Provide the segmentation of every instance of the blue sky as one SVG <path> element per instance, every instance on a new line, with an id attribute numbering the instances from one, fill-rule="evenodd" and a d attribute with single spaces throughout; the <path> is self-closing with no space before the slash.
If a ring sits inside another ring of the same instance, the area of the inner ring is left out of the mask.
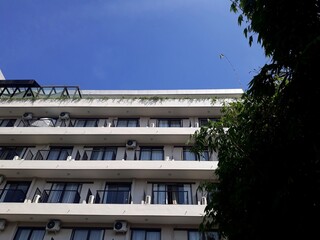
<path id="1" fill-rule="evenodd" d="M 155 89 L 195 89 L 248 88 L 248 83 L 256 73 L 267 61 L 262 48 L 255 43 L 251 48 L 237 23 L 237 15 L 230 12 L 230 0 L 224 0 L 34 0 L 0 0 L 0 68 L 7 79 L 35 79 L 42 85 L 69 85 L 78 86 L 82 89 L 136 90 Z M 226 57 L 220 58 L 220 53 Z"/>

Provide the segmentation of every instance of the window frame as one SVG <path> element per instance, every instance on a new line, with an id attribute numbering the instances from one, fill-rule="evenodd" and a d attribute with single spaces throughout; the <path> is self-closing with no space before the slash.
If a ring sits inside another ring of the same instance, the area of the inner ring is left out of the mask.
<path id="1" fill-rule="evenodd" d="M 130 182 L 106 182 L 103 192 L 102 197 L 101 195 L 99 203 L 104 204 L 130 204 L 131 199 L 131 195 L 132 183 Z M 123 191 L 123 193 L 127 192 L 127 201 L 118 201 L 119 193 L 121 194 Z M 113 200 L 115 193 L 116 199 L 116 201 L 109 201 L 108 200 L 108 192 L 109 190 L 112 195 L 111 194 L 111 199 Z M 127 190 L 120 190 L 121 187 L 126 187 L 129 189 Z M 116 189 L 114 190 L 109 189 L 109 187 L 116 187 Z M 97 192 L 97 195 L 98 197 L 98 193 L 99 189 Z M 106 194 L 107 192 L 107 196 Z"/>
<path id="2" fill-rule="evenodd" d="M 160 161 L 164 160 L 164 148 L 161 146 L 141 146 L 139 150 L 139 160 L 144 161 L 149 161 L 147 160 L 156 161 Z M 150 158 L 148 159 L 142 159 L 142 153 L 143 151 L 147 151 L 149 150 L 150 152 Z M 153 159 L 153 155 L 157 152 L 160 151 L 161 151 L 161 155 L 162 155 L 161 159 Z"/>
<path id="3" fill-rule="evenodd" d="M 69 121 L 71 121 L 71 125 L 74 127 L 98 127 L 99 123 L 99 120 L 101 119 L 95 118 L 80 118 L 78 119 L 73 119 Z M 89 121 L 95 121 L 94 124 L 94 126 L 87 126 Z M 78 121 L 84 121 L 84 122 L 83 126 L 78 126 L 76 125 L 80 122 Z"/>
<path id="4" fill-rule="evenodd" d="M 210 155 L 208 150 L 206 150 L 200 153 L 199 154 L 195 153 L 192 152 L 190 147 L 183 147 L 183 152 L 182 157 L 184 161 L 209 161 L 210 159 Z M 186 155 L 185 155 L 186 153 L 193 154 L 194 154 L 195 158 L 193 159 L 186 159 Z"/>
<path id="5" fill-rule="evenodd" d="M 175 127 L 179 128 L 183 127 L 183 118 L 157 118 L 157 124 L 156 126 L 161 128 L 170 127 Z M 168 121 L 168 126 L 160 126 L 160 121 Z M 179 125 L 181 126 L 172 126 L 173 122 L 174 121 L 179 121 Z"/>
<path id="6" fill-rule="evenodd" d="M 14 203 L 24 202 L 24 200 L 25 200 L 31 184 L 31 181 L 7 181 L 4 188 L 2 190 L 0 194 L 0 202 L 16 202 Z M 24 198 L 19 201 L 17 201 L 15 200 L 16 196 L 16 191 L 22 191 L 24 196 L 21 196 Z M 9 197 L 12 199 L 5 199 L 9 196 L 7 196 L 8 192 L 8 190 L 11 191 L 13 191 L 13 196 Z M 25 184 L 26 188 L 25 191 L 19 188 L 19 184 L 21 188 L 23 184 L 24 186 Z M 13 186 L 8 187 L 9 184 L 17 184 L 17 185 L 13 187 Z M 3 194 L 6 192 L 7 192 L 4 196 Z M 3 197 L 3 201 L 2 199 Z M 14 199 L 15 201 L 13 201 Z"/>
<path id="7" fill-rule="evenodd" d="M 172 183 L 166 182 L 154 182 L 156 183 L 152 183 L 152 204 L 156 204 L 175 205 L 193 205 L 193 202 L 192 183 L 176 182 Z M 182 192 L 183 193 L 182 198 L 183 202 L 179 201 L 180 199 L 180 192 Z M 186 186 L 187 185 L 188 185 L 188 189 L 182 191 L 178 189 L 182 188 L 185 188 Z M 187 192 L 187 196 L 185 197 L 183 192 Z M 159 190 L 159 188 L 163 188 L 162 187 L 166 188 L 163 190 Z M 162 203 L 164 199 L 165 203 Z M 174 194 L 172 193 L 177 192 Z"/>
<path id="8" fill-rule="evenodd" d="M 68 156 L 72 156 L 73 151 L 74 147 L 72 146 L 50 146 L 49 149 L 47 157 L 46 155 L 46 160 L 61 160 L 59 161 L 67 160 L 67 158 Z M 54 159 L 50 158 L 49 159 L 50 153 L 51 155 L 54 150 L 59 150 L 59 152 L 57 158 Z M 61 155 L 63 151 L 65 151 L 69 154 L 68 155 L 64 160 L 64 158 L 61 158 Z M 70 155 L 68 151 L 68 150 L 70 150 Z"/>
<path id="9" fill-rule="evenodd" d="M 16 231 L 15 235 L 13 239 L 14 240 L 25 240 L 25 238 L 21 239 L 20 238 L 20 236 L 18 239 L 18 235 L 20 231 L 26 230 L 30 230 L 30 232 L 28 236 L 27 240 L 31 240 L 30 239 L 32 235 L 33 231 L 37 230 L 41 230 L 43 231 L 43 235 L 42 239 L 36 239 L 39 240 L 43 240 L 45 236 L 46 233 L 45 228 L 39 227 L 18 227 Z"/>
<path id="10" fill-rule="evenodd" d="M 137 118 L 118 118 L 117 121 L 116 127 L 140 127 L 140 123 L 139 120 L 141 119 Z M 136 125 L 135 123 L 135 126 L 129 126 L 129 124 L 131 121 L 135 121 Z M 123 124 L 123 126 L 119 126 L 119 122 L 120 122 L 122 121 L 126 124 Z"/>
<path id="11" fill-rule="evenodd" d="M 27 146 L 0 146 L 0 160 L 13 160 L 14 156 L 18 155 L 21 159 L 26 153 L 28 148 Z M 20 154 L 13 154 L 13 155 L 11 154 L 15 152 L 18 153 L 18 151 L 21 151 Z M 13 157 L 8 157 L 11 155 Z"/>
<path id="12" fill-rule="evenodd" d="M 105 236 L 105 229 L 103 228 L 89 228 L 86 227 L 82 228 L 72 228 L 72 232 L 70 238 L 70 240 L 77 240 L 73 238 L 76 236 L 75 235 L 75 232 L 78 230 L 85 230 L 90 231 L 87 233 L 86 240 L 90 240 L 91 231 L 93 230 L 97 230 L 102 231 L 102 236 L 101 240 L 103 240 Z M 89 232 L 89 236 L 88 234 Z M 95 240 L 94 238 L 93 240 Z"/>
<path id="13" fill-rule="evenodd" d="M 16 119 L 0 119 L 0 127 L 14 127 L 14 125 L 16 121 Z M 8 121 L 7 122 L 7 123 L 4 122 Z"/>
<path id="14" fill-rule="evenodd" d="M 153 240 L 151 239 L 147 239 L 147 233 L 150 232 L 154 232 L 159 233 L 159 239 L 161 239 L 161 229 L 157 228 L 131 228 L 131 233 L 130 240 L 136 240 L 134 239 L 133 238 L 134 231 L 144 231 L 144 239 L 142 240 Z"/>
<path id="15" fill-rule="evenodd" d="M 46 201 L 44 202 L 49 203 L 80 203 L 81 193 L 83 183 L 81 182 L 51 182 L 51 184 L 50 189 L 46 190 L 46 189 L 43 191 L 47 193 Z M 73 200 L 71 201 L 64 201 L 65 194 L 74 192 Z M 76 188 L 78 189 L 74 190 L 67 190 L 68 187 L 73 185 L 77 185 Z M 55 185 L 58 186 L 58 184 L 61 184 L 62 188 L 61 190 L 56 190 L 54 188 Z M 74 201 L 77 199 L 77 193 L 79 196 L 79 201 L 77 202 Z M 57 201 L 53 201 L 52 198 L 57 198 Z M 59 194 L 58 191 L 62 192 Z M 58 195 L 58 196 L 54 196 L 54 195 Z M 63 183 L 63 187 L 62 185 Z"/>
<path id="16" fill-rule="evenodd" d="M 198 240 L 213 240 L 207 237 L 209 236 L 206 234 L 212 234 L 216 235 L 217 239 L 215 237 L 214 240 L 220 240 L 220 237 L 218 231 L 214 231 L 200 232 L 201 231 L 194 229 L 196 230 L 191 229 L 189 230 L 187 230 L 188 238 L 188 240 L 192 240 L 194 239 L 190 239 L 190 235 L 188 234 L 193 233 L 198 233 L 199 238 L 196 240 L 200 239 Z"/>

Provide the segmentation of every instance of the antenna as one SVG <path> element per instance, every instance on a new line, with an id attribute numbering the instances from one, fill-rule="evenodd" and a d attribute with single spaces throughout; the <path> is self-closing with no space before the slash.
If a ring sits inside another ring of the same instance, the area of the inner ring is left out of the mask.
<path id="1" fill-rule="evenodd" d="M 233 71 L 234 72 L 237 79 L 241 88 L 243 89 L 243 87 L 240 80 L 238 75 L 237 72 L 234 67 L 230 61 L 227 56 L 222 53 L 219 55 L 220 60 L 221 59 L 225 58 L 231 67 Z"/>

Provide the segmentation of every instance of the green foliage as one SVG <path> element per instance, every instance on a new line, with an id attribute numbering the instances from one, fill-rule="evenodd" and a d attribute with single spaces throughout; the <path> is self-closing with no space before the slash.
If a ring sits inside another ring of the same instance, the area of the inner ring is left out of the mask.
<path id="1" fill-rule="evenodd" d="M 237 239 L 245 240 L 284 239 L 314 239 L 318 234 L 318 224 L 316 220 L 320 213 L 320 134 L 316 115 L 319 108 L 320 84 L 318 77 L 320 49 L 320 4 L 318 0 L 303 1 L 299 0 L 234 0 L 231 4 L 231 11 L 240 13 L 238 24 L 245 24 L 244 33 L 251 46 L 254 36 L 261 43 L 267 56 L 271 57 L 271 62 L 262 67 L 260 72 L 250 82 L 249 89 L 239 101 L 225 107 L 223 111 L 224 115 L 219 123 L 211 122 L 209 126 L 203 127 L 194 134 L 194 150 L 199 152 L 206 148 L 218 152 L 219 163 L 216 172 L 219 179 L 219 183 L 204 183 L 202 187 L 209 192 L 210 200 L 206 208 L 206 214 L 201 227 L 206 230 L 218 227 L 221 233 L 230 240 Z"/>

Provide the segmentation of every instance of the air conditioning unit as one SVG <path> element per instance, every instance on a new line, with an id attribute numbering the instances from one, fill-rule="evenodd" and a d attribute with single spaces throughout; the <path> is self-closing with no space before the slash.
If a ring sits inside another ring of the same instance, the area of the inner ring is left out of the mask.
<path id="1" fill-rule="evenodd" d="M 129 149 L 135 149 L 137 146 L 137 141 L 133 140 L 128 140 L 126 144 L 126 147 Z"/>
<path id="2" fill-rule="evenodd" d="M 23 114 L 22 119 L 25 120 L 31 120 L 33 117 L 32 113 L 28 112 L 27 112 Z"/>
<path id="3" fill-rule="evenodd" d="M 3 231 L 5 228 L 6 224 L 6 220 L 4 219 L 0 219 L 0 231 Z"/>
<path id="4" fill-rule="evenodd" d="M 151 204 L 151 196 L 150 195 L 146 195 L 145 203 L 147 204 Z"/>
<path id="5" fill-rule="evenodd" d="M 49 232 L 58 232 L 60 229 L 60 220 L 51 220 L 47 223 L 46 228 L 46 230 Z"/>
<path id="6" fill-rule="evenodd" d="M 127 222 L 125 221 L 115 221 L 114 224 L 113 230 L 116 232 L 126 232 L 127 230 Z"/>
<path id="7" fill-rule="evenodd" d="M 67 112 L 61 112 L 59 116 L 60 119 L 65 120 L 70 119 L 70 114 Z"/>

